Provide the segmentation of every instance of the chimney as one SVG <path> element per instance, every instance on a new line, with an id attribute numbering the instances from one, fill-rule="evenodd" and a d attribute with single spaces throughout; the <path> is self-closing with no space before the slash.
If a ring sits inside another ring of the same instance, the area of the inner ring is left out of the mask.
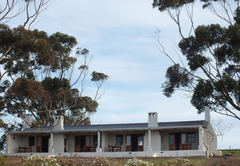
<path id="1" fill-rule="evenodd" d="M 27 123 L 29 123 L 31 126 L 33 121 L 33 115 L 32 114 L 25 114 L 25 120 L 26 120 L 25 125 L 23 129 L 27 129 L 27 128 L 30 128 L 30 126 Z M 28 122 L 26 123 L 26 122 Z"/>
<path id="2" fill-rule="evenodd" d="M 64 120 L 64 117 L 62 116 L 55 116 L 54 118 L 54 122 L 53 126 L 54 124 L 54 129 L 52 130 L 64 130 L 63 124 Z"/>
<path id="3" fill-rule="evenodd" d="M 158 127 L 158 113 L 156 112 L 149 112 L 148 115 L 148 127 Z"/>
<path id="4" fill-rule="evenodd" d="M 205 121 L 209 122 L 210 124 L 210 110 L 209 106 L 205 106 Z"/>

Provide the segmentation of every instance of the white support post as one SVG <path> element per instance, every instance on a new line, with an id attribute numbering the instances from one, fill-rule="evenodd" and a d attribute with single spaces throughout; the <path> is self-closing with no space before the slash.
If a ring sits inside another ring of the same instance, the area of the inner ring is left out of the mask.
<path id="1" fill-rule="evenodd" d="M 198 149 L 201 151 L 203 151 L 203 143 L 204 135 L 204 131 L 202 127 L 200 125 L 199 127 L 199 142 Z"/>
<path id="2" fill-rule="evenodd" d="M 147 151 L 152 151 L 151 140 L 151 130 L 149 128 L 148 133 L 148 146 Z"/>
<path id="3" fill-rule="evenodd" d="M 100 138 L 101 134 L 100 136 L 100 131 L 98 131 L 98 144 L 96 149 L 96 153 L 101 153 L 100 143 L 101 141 L 101 136 Z"/>
<path id="4" fill-rule="evenodd" d="M 6 143 L 5 154 L 11 153 L 9 152 L 10 148 L 9 145 L 10 147 L 9 143 L 9 139 L 10 135 L 8 132 L 6 135 Z"/>
<path id="5" fill-rule="evenodd" d="M 50 137 L 50 153 L 54 153 L 53 140 L 53 132 L 51 132 Z"/>

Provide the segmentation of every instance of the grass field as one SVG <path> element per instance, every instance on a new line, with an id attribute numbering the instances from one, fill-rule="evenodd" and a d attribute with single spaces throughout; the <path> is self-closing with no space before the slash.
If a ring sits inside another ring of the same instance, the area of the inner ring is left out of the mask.
<path id="1" fill-rule="evenodd" d="M 230 150 L 222 150 L 222 154 L 223 156 L 226 155 L 236 156 L 240 156 L 240 149 L 234 149 Z"/>

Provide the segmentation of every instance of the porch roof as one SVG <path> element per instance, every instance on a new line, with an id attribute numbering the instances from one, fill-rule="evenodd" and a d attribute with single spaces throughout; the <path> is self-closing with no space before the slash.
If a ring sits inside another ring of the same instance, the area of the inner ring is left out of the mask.
<path id="1" fill-rule="evenodd" d="M 62 132 L 66 133 L 69 132 L 88 132 L 107 131 L 117 131 L 122 130 L 120 131 L 139 130 L 149 130 L 147 129 L 155 130 L 181 128 L 196 128 L 200 126 L 207 127 L 207 121 L 203 120 L 198 120 L 200 121 L 187 121 L 167 122 L 160 122 L 158 123 L 158 127 L 153 127 L 149 128 L 147 123 L 136 123 L 116 124 L 109 124 L 89 125 L 64 125 L 64 130 L 53 130 L 52 127 L 45 127 L 41 128 L 44 130 L 38 130 L 31 128 L 24 129 L 23 131 L 19 131 L 9 132 L 10 133 L 18 134 L 23 133 L 48 133 L 55 132 L 53 133 Z"/>

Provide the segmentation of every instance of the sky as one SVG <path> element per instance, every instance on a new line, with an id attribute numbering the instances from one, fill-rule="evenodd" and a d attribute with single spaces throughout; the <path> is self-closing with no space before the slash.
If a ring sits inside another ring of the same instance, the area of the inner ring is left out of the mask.
<path id="1" fill-rule="evenodd" d="M 165 80 L 165 70 L 172 64 L 170 60 L 159 51 L 156 39 L 153 37 L 155 31 L 160 30 L 160 38 L 167 52 L 178 62 L 177 49 L 175 45 L 179 42 L 179 37 L 176 26 L 166 13 L 162 13 L 157 10 L 152 8 L 152 0 L 103 0 L 99 1 L 93 0 L 73 0 L 69 1 L 63 0 L 50 1 L 50 5 L 46 11 L 42 12 L 34 24 L 33 29 L 43 30 L 49 34 L 60 32 L 76 37 L 78 42 L 78 47 L 86 48 L 90 51 L 90 55 L 93 57 L 90 64 L 90 71 L 96 71 L 105 73 L 111 78 L 104 84 L 105 94 L 98 100 L 99 106 L 97 113 L 91 115 L 92 124 L 130 123 L 141 122 L 147 122 L 148 118 L 148 112 L 158 112 L 158 122 L 178 121 L 204 120 L 204 114 L 197 114 L 197 110 L 190 104 L 190 98 L 186 93 L 178 91 L 170 98 L 164 96 L 162 90 L 161 85 Z M 218 149 L 240 148 L 240 134 L 239 130 L 240 126 L 240 121 L 229 117 L 219 115 L 212 112 L 210 116 L 214 119 L 223 119 L 225 123 L 231 123 L 235 126 L 227 133 L 223 137 L 218 139 Z M 224 24 L 206 9 L 202 11 L 201 7 L 195 9 L 194 14 L 196 25 L 206 24 L 218 22 Z M 11 20 L 7 23 L 13 27 L 22 23 L 23 18 L 21 16 Z M 91 96 L 95 88 L 89 81 L 85 94 Z M 183 17 L 182 21 L 186 33 L 188 25 L 183 11 Z M 81 65 L 78 61 L 76 66 Z"/>

